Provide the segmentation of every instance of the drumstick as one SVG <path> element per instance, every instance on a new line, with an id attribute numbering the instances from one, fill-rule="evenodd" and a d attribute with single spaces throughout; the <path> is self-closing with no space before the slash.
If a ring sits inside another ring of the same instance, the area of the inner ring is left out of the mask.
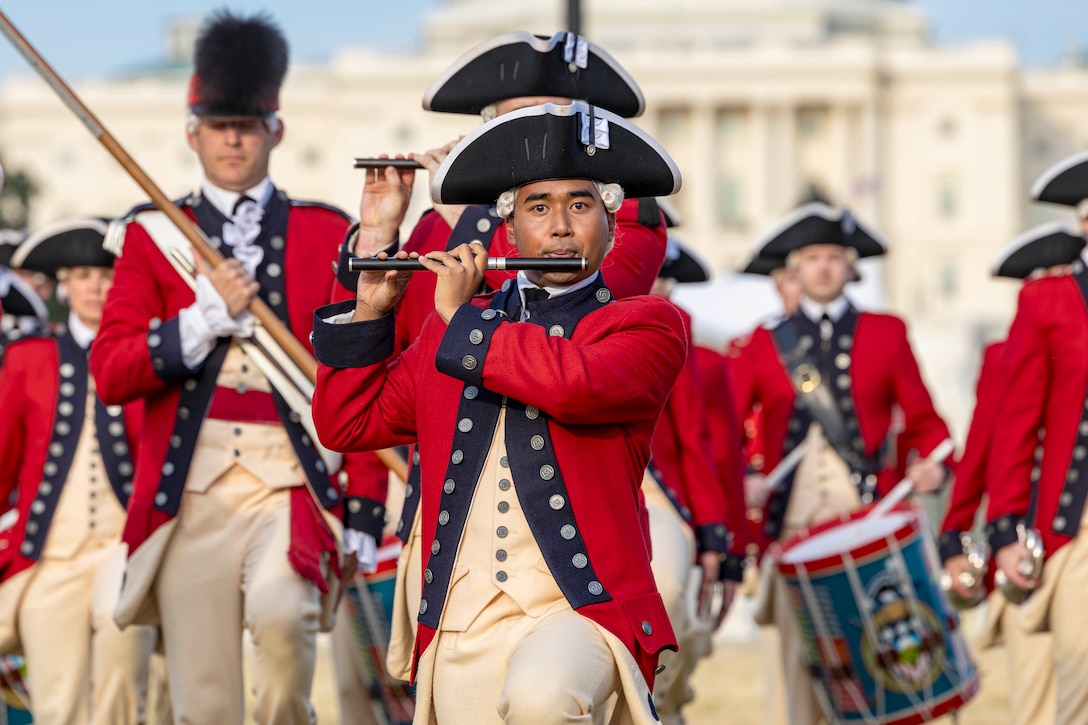
<path id="1" fill-rule="evenodd" d="M 765 485 L 768 491 L 773 491 L 780 485 L 782 481 L 799 463 L 807 451 L 807 443 L 801 443 L 782 459 L 779 463 L 765 478 Z"/>
<path id="2" fill-rule="evenodd" d="M 878 517 L 886 514 L 913 491 L 914 485 L 910 478 L 904 477 L 893 489 L 889 494 L 873 507 L 868 516 Z M 945 440 L 934 449 L 925 460 L 935 463 L 943 462 L 955 449 L 955 442 L 950 438 Z"/>

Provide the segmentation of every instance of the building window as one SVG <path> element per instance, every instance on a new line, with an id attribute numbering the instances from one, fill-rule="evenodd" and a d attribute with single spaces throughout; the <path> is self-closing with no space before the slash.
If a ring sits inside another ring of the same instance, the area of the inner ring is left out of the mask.
<path id="1" fill-rule="evenodd" d="M 716 204 L 717 220 L 719 225 L 728 228 L 735 228 L 743 225 L 742 210 L 741 185 L 738 180 L 727 176 L 718 178 L 716 193 Z"/>
<path id="2" fill-rule="evenodd" d="M 940 294 L 946 299 L 951 299 L 956 296 L 958 288 L 958 277 L 957 270 L 954 264 L 950 262 L 945 262 L 941 268 L 939 278 Z"/>
<path id="3" fill-rule="evenodd" d="M 937 185 L 937 208 L 938 216 L 943 219 L 953 219 L 959 214 L 959 191 L 958 186 L 955 180 L 951 178 L 941 178 Z"/>
<path id="4" fill-rule="evenodd" d="M 827 112 L 825 108 L 811 107 L 799 109 L 797 113 L 797 121 L 799 134 L 803 138 L 813 138 L 821 135 L 825 129 Z"/>

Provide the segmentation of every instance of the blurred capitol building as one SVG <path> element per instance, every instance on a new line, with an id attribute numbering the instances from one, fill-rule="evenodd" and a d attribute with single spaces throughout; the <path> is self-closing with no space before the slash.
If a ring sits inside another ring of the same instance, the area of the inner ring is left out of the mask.
<path id="1" fill-rule="evenodd" d="M 980 342 L 1003 334 L 1013 311 L 1017 285 L 989 279 L 990 260 L 1025 227 L 1071 212 L 1028 204 L 1027 192 L 1035 176 L 1054 161 L 1088 147 L 1088 71 L 1075 64 L 1039 70 L 1022 70 L 1011 42 L 1002 39 L 951 46 L 931 45 L 925 14 L 908 1 L 874 0 L 585 0 L 583 31 L 624 65 L 645 91 L 648 111 L 637 121 L 669 150 L 682 170 L 685 186 L 674 202 L 684 219 L 681 236 L 708 258 L 724 280 L 747 256 L 752 240 L 814 188 L 885 232 L 893 248 L 883 264 L 863 269 L 873 302 L 905 315 L 939 405 L 960 432 L 970 409 Z M 326 65 L 293 65 L 281 99 L 287 138 L 273 158 L 272 178 L 293 195 L 357 208 L 363 173 L 350 168 L 352 156 L 427 150 L 469 131 L 478 119 L 425 113 L 420 104 L 425 89 L 454 59 L 481 40 L 517 29 L 549 35 L 564 26 L 566 2 L 496 4 L 490 0 L 449 0 L 426 16 L 418 52 L 388 55 L 361 48 L 340 48 Z M 0 155 L 8 168 L 28 171 L 41 189 L 32 214 L 35 225 L 75 214 L 121 214 L 144 195 L 42 82 L 27 72 L 0 87 Z M 182 25 L 171 35 L 169 57 L 144 72 L 103 79 L 72 79 L 74 88 L 142 167 L 174 198 L 194 187 L 200 169 L 183 136 L 193 24 Z M 743 309 L 746 297 L 734 295 L 731 303 L 692 311 L 727 335 L 768 311 Z M 409 222 L 427 205 L 426 183 L 421 177 Z M 763 285 L 757 300 L 772 299 Z"/>

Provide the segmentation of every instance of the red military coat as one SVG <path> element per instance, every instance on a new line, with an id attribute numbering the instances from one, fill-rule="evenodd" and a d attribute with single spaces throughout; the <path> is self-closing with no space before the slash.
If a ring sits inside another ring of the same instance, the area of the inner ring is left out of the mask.
<path id="1" fill-rule="evenodd" d="M 639 199 L 626 199 L 616 215 L 615 245 L 602 262 L 601 271 L 609 288 L 617 298 L 649 294 L 664 259 L 667 241 L 666 228 L 658 210 L 656 226 L 647 226 L 639 221 Z M 469 206 L 452 231 L 438 212 L 430 210 L 424 214 L 403 246 L 404 251 L 424 254 L 477 240 L 490 239 L 489 256 L 496 257 L 518 256 L 517 249 L 508 241 L 505 221 L 492 215 L 494 207 Z M 397 307 L 398 349 L 405 349 L 418 335 L 424 322 L 434 308 L 436 277 L 432 274 L 418 274 L 413 277 Z M 488 271 L 485 276 L 489 289 L 498 289 L 505 280 L 513 278 L 516 273 L 508 271 Z"/>
<path id="2" fill-rule="evenodd" d="M 992 436 L 995 424 L 999 399 L 1007 379 L 1001 369 L 1001 356 L 1006 343 L 996 341 L 985 348 L 976 389 L 976 403 L 963 451 L 956 467 L 956 475 L 947 510 L 942 524 L 939 545 L 942 561 L 964 553 L 960 536 L 972 529 L 976 513 L 982 504 L 983 495 L 987 490 L 987 466 L 992 450 Z"/>
<path id="3" fill-rule="evenodd" d="M 313 411 L 324 444 L 335 450 L 368 450 L 420 440 L 424 577 L 416 650 L 417 659 L 435 636 L 473 491 L 486 457 L 502 401 L 506 404 L 508 462 L 522 506 L 545 561 L 571 606 L 624 641 L 651 687 L 659 651 L 675 647 L 675 639 L 652 575 L 641 531 L 639 490 L 648 459 L 652 430 L 685 357 L 683 324 L 673 307 L 659 298 L 641 297 L 612 301 L 607 289 L 596 284 L 538 304 L 551 307 L 533 313 L 534 323 L 509 323 L 520 297 L 508 289 L 463 305 L 447 326 L 437 314 L 429 319 L 417 341 L 395 361 L 393 315 L 369 323 L 326 325 L 320 318 L 352 309 L 349 302 L 319 311 L 315 324 L 315 348 L 321 364 Z"/>
<path id="4" fill-rule="evenodd" d="M 903 321 L 891 315 L 859 312 L 853 335 L 836 330 L 835 342 L 850 342 L 843 374 L 849 377 L 849 407 L 843 414 L 856 414 L 857 436 L 866 456 L 876 457 L 888 436 L 892 422 L 893 404 L 898 404 L 905 416 L 905 434 L 919 454 L 927 455 L 949 436 L 948 429 L 936 412 L 911 349 Z M 790 425 L 795 416 L 795 391 L 780 357 L 778 348 L 771 330 L 761 326 L 755 332 L 730 365 L 738 417 L 746 418 L 757 404 L 761 405 L 761 439 L 764 450 L 764 473 L 772 472 L 784 456 L 788 432 L 803 439 L 804 431 L 790 431 Z M 788 503 L 788 493 L 779 488 L 769 499 L 763 511 L 765 545 L 778 537 Z M 899 480 L 894 469 L 886 467 L 876 473 L 875 494 L 884 495 Z M 788 319 L 777 324 L 790 324 Z"/>
<path id="5" fill-rule="evenodd" d="M 115 266 L 115 280 L 105 307 L 101 330 L 93 345 L 90 361 L 101 398 L 111 404 L 146 399 L 146 416 L 139 438 L 139 459 L 124 537 L 131 556 L 156 530 L 176 516 L 192 452 L 214 388 L 213 352 L 198 371 L 189 371 L 181 357 L 178 312 L 194 302 L 194 293 L 161 253 L 137 218 L 126 227 L 123 250 Z M 343 212 L 327 206 L 294 201 L 277 190 L 267 204 L 259 242 L 266 252 L 257 274 L 262 296 L 280 319 L 285 319 L 296 338 L 308 349 L 313 310 L 331 300 L 353 297 L 354 289 L 338 283 L 332 265 L 351 222 Z M 330 478 L 295 416 L 279 415 L 311 482 L 324 478 L 324 485 L 314 484 L 315 493 L 326 508 L 338 507 L 342 502 L 337 481 Z M 383 513 L 375 513 L 384 500 L 384 491 L 357 489 L 375 484 L 373 476 L 350 476 L 348 525 L 379 537 Z M 207 235 L 217 237 L 221 232 L 211 205 L 192 195 L 183 201 L 186 214 L 199 222 Z M 350 507 L 352 497 L 367 504 Z M 349 519 L 352 513 L 359 514 L 359 521 Z M 225 354 L 223 343 L 215 349 Z"/>
<path id="6" fill-rule="evenodd" d="M 76 450 L 84 420 L 88 380 L 86 354 L 68 334 L 57 337 L 26 338 L 9 346 L 4 366 L 0 370 L 0 404 L 4 411 L 0 418 L 0 500 L 7 500 L 14 489 L 18 489 L 17 509 L 20 514 L 15 526 L 0 533 L 0 579 L 5 581 L 36 563 L 43 547 Z M 122 407 L 97 406 L 95 418 L 100 451 L 112 491 L 124 508 L 132 488 L 133 463 L 130 452 L 136 449 L 136 435 L 142 423 L 142 403 L 138 401 Z"/>
<path id="7" fill-rule="evenodd" d="M 731 545 L 736 530 L 726 526 L 729 516 L 729 504 L 737 505 L 736 499 L 727 503 L 726 491 L 720 486 L 711 448 L 706 392 L 694 354 L 689 354 L 670 394 L 654 432 L 651 445 L 653 461 L 665 484 L 670 487 L 681 505 L 688 510 L 700 553 L 711 551 L 724 553 L 734 550 Z M 670 302 L 683 319 L 688 349 L 692 351 L 691 317 L 686 311 Z"/>
<path id="8" fill-rule="evenodd" d="M 1040 530 L 1048 557 L 1076 536 L 1088 491 L 1088 473 L 1085 469 L 1088 423 L 1085 401 L 1088 390 L 1088 312 L 1083 291 L 1088 283 L 1084 266 L 1078 262 L 1072 275 L 1028 281 L 1021 290 L 1016 316 L 1010 328 L 1003 359 L 1004 378 L 996 416 L 988 475 L 990 479 L 987 535 L 993 552 L 1016 541 L 1015 524 L 1029 515 L 1032 497 L 1036 496 L 1035 515 L 1027 522 Z M 1033 486 L 1032 475 L 1040 428 L 1045 432 L 1038 484 Z"/>
<path id="9" fill-rule="evenodd" d="M 716 350 L 696 345 L 689 356 L 694 358 L 703 387 L 703 407 L 708 427 L 718 483 L 725 496 L 727 517 L 726 522 L 734 538 L 730 551 L 742 561 L 749 541 L 749 532 L 743 482 L 745 470 L 741 443 L 744 437 L 743 426 L 737 417 L 726 356 Z"/>

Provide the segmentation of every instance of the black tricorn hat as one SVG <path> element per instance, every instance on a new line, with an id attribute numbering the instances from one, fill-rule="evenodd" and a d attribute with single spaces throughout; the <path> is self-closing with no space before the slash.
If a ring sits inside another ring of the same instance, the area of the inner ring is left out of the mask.
<path id="1" fill-rule="evenodd" d="M 431 190 L 433 202 L 444 204 L 492 204 L 504 191 L 533 182 L 557 179 L 589 179 L 623 186 L 627 198 L 671 195 L 680 189 L 681 177 L 675 162 L 647 133 L 613 113 L 576 100 L 570 105 L 542 104 L 507 113 L 479 127 L 456 144 L 435 174 Z"/>
<path id="2" fill-rule="evenodd" d="M 748 274 L 768 276 L 777 269 L 781 269 L 785 267 L 785 259 L 781 257 L 771 257 L 756 255 L 755 254 L 741 270 L 741 274 Z"/>
<path id="3" fill-rule="evenodd" d="M 234 15 L 227 11 L 212 13 L 202 26 L 195 45 L 194 58 L 194 72 L 190 82 L 189 111 L 198 116 L 241 117 L 265 117 L 279 109 L 279 91 L 287 71 L 288 51 L 286 40 L 277 25 L 264 13 L 247 18 Z"/>
<path id="4" fill-rule="evenodd" d="M 779 257 L 784 259 L 793 251 L 813 244 L 833 244 L 855 249 L 859 258 L 883 255 L 887 249 L 887 244 L 882 235 L 861 225 L 848 211 L 819 202 L 812 202 L 803 205 L 792 212 L 756 242 L 754 252 L 756 257 Z"/>
<path id="5" fill-rule="evenodd" d="M 515 97 L 552 96 L 585 101 L 624 117 L 638 116 L 644 111 L 645 101 L 640 88 L 626 71 L 604 50 L 580 36 L 562 30 L 550 38 L 522 31 L 500 36 L 480 44 L 465 54 L 430 85 L 423 98 L 423 109 L 437 112 L 477 114 L 488 104 Z"/>
<path id="6" fill-rule="evenodd" d="M 657 277 L 674 279 L 678 283 L 699 283 L 708 281 L 710 277 L 710 272 L 703 262 L 689 247 L 672 235 L 668 235 L 667 240 L 665 259 Z"/>
<path id="7" fill-rule="evenodd" d="M 1073 264 L 1079 257 L 1086 243 L 1083 233 L 1079 227 L 1072 227 L 1063 222 L 1051 222 L 1033 228 L 1025 232 L 1012 241 L 994 260 L 991 270 L 992 276 L 1019 279 L 1027 279 L 1035 270 L 1048 268 L 1053 266 Z"/>
<path id="8" fill-rule="evenodd" d="M 1075 207 L 1088 198 L 1088 152 L 1081 152 L 1060 161 L 1043 172 L 1033 185 L 1031 191 L 1031 198 L 1035 201 L 1046 202 Z"/>
<path id="9" fill-rule="evenodd" d="M 11 260 L 12 267 L 45 273 L 55 277 L 58 269 L 73 267 L 113 267 L 115 256 L 102 247 L 109 221 L 102 218 L 86 218 L 56 223 L 30 234 L 16 251 Z"/>
<path id="10" fill-rule="evenodd" d="M 5 267 L 0 267 L 0 309 L 6 314 L 22 317 L 36 317 L 44 321 L 48 319 L 48 310 L 44 303 L 29 285 L 20 278 L 11 270 Z"/>

